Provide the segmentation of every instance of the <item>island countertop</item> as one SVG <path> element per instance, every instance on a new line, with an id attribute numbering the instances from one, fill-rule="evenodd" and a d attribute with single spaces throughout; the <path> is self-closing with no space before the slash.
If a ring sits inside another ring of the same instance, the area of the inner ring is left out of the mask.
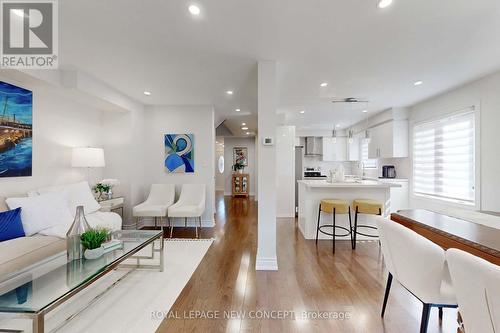
<path id="1" fill-rule="evenodd" d="M 374 180 L 350 180 L 342 182 L 335 182 L 331 183 L 325 180 L 298 180 L 298 183 L 307 186 L 305 187 L 318 188 L 382 188 L 401 187 L 401 185 L 393 183 L 386 183 Z"/>

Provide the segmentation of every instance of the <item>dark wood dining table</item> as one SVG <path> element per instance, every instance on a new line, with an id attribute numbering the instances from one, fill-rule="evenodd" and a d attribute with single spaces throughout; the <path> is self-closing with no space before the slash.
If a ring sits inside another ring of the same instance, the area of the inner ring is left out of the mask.
<path id="1" fill-rule="evenodd" d="M 391 214 L 391 219 L 427 238 L 445 249 L 452 248 L 460 249 L 482 258 L 495 264 L 500 265 L 500 229 L 490 227 L 469 221 L 422 209 L 413 209 L 411 210 L 402 210 Z"/>

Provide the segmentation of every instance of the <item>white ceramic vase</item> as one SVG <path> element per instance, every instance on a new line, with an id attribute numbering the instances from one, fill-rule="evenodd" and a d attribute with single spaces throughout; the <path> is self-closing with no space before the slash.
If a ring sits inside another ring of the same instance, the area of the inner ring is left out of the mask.
<path id="1" fill-rule="evenodd" d="M 94 249 L 86 249 L 84 252 L 84 258 L 90 260 L 100 258 L 104 253 L 104 247 L 101 246 L 101 247 Z"/>

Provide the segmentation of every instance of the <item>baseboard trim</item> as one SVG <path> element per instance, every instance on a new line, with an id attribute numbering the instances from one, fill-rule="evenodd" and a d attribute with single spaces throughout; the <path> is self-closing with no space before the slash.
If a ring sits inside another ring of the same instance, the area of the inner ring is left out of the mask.
<path id="1" fill-rule="evenodd" d="M 278 266 L 277 259 L 276 257 L 272 258 L 256 258 L 256 262 L 255 269 L 258 271 L 276 271 L 278 270 Z"/>

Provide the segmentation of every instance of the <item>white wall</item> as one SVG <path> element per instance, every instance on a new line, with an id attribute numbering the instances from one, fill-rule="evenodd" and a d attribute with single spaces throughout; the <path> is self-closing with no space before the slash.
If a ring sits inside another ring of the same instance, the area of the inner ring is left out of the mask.
<path id="1" fill-rule="evenodd" d="M 411 108 L 410 121 L 410 139 L 413 125 L 417 122 L 456 111 L 475 105 L 480 105 L 480 178 L 479 182 L 481 194 L 481 210 L 500 211 L 500 201 L 498 197 L 498 190 L 500 186 L 499 172 L 500 168 L 500 156 L 499 149 L 500 139 L 499 135 L 500 113 L 500 71 L 486 77 L 418 104 Z M 444 206 L 442 202 L 423 200 L 410 195 L 410 203 L 413 207 L 422 208 L 431 208 L 437 206 Z"/>
<path id="2" fill-rule="evenodd" d="M 244 168 L 244 173 L 248 173 L 250 178 L 250 195 L 255 195 L 256 174 L 255 173 L 256 166 L 255 159 L 255 139 L 252 137 L 247 138 L 241 137 L 225 137 L 224 142 L 224 155 L 225 163 L 224 182 L 225 182 L 224 189 L 224 195 L 231 195 L 232 191 L 232 177 L 233 155 L 233 147 L 248 147 L 248 166 Z"/>
<path id="3" fill-rule="evenodd" d="M 16 81 L 0 75 L 1 80 L 33 91 L 33 160 L 32 177 L 0 178 L 0 196 L 24 195 L 29 190 L 50 185 L 71 183 L 87 179 L 87 169 L 71 168 L 71 147 L 91 146 L 102 147 L 103 143 L 102 137 L 101 116 L 102 112 L 87 105 L 83 105 L 73 101 L 55 88 L 39 84 Z M 100 180 L 103 176 L 103 169 L 93 169 L 91 175 L 91 181 Z"/>
<path id="4" fill-rule="evenodd" d="M 215 150 L 214 145 L 215 139 L 214 112 L 212 107 L 202 106 L 185 107 L 181 106 L 167 106 L 163 107 L 147 107 L 144 113 L 144 131 L 141 138 L 139 138 L 143 154 L 144 182 L 147 187 L 153 183 L 168 183 L 179 184 L 178 191 L 182 183 L 197 183 L 206 184 L 206 208 L 202 218 L 204 226 L 213 226 L 214 222 L 215 192 L 215 167 L 213 162 L 215 158 Z M 168 173 L 164 166 L 165 153 L 164 140 L 164 135 L 171 133 L 179 134 L 188 133 L 194 134 L 195 155 L 195 174 L 176 174 Z"/>
<path id="5" fill-rule="evenodd" d="M 139 203 L 143 200 L 148 188 L 144 183 L 144 151 L 143 146 L 144 120 L 144 111 L 142 107 L 138 107 L 124 113 L 110 112 L 103 113 L 102 121 L 103 123 L 103 136 L 105 152 L 107 160 L 106 167 L 104 171 L 106 178 L 115 178 L 120 180 L 120 186 L 114 190 L 115 196 L 123 196 L 125 200 L 123 222 L 124 228 L 131 226 L 135 228 L 135 223 L 132 218 L 131 211 L 133 206 Z"/>
<path id="6" fill-rule="evenodd" d="M 295 126 L 279 126 L 276 131 L 276 160 L 277 200 L 277 217 L 295 217 L 295 135 Z"/>

